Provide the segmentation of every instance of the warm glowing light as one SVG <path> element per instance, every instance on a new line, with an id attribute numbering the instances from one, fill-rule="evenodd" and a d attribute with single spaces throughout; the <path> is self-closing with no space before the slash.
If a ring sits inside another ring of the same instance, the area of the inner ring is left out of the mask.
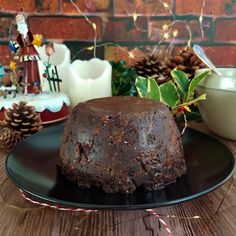
<path id="1" fill-rule="evenodd" d="M 163 2 L 163 5 L 165 9 L 169 9 L 169 4 L 167 2 Z"/>
<path id="2" fill-rule="evenodd" d="M 132 52 L 128 52 L 129 56 L 129 57 L 133 59 L 135 57 L 133 53 Z"/>
<path id="3" fill-rule="evenodd" d="M 173 33 L 173 37 L 177 37 L 179 33 L 178 30 L 174 30 Z"/>
<path id="4" fill-rule="evenodd" d="M 167 32 L 166 31 L 163 35 L 164 40 L 165 39 L 169 39 L 170 37 L 169 33 Z"/>
<path id="5" fill-rule="evenodd" d="M 94 48 L 94 46 L 89 47 L 85 48 L 90 51 L 92 51 Z"/>
<path id="6" fill-rule="evenodd" d="M 136 22 L 137 20 L 137 18 L 138 16 L 136 12 L 133 14 L 133 21 Z"/>
<path id="7" fill-rule="evenodd" d="M 167 31 L 169 29 L 169 25 L 166 24 L 162 25 L 162 27 L 163 31 Z"/>
<path id="8" fill-rule="evenodd" d="M 96 30 L 97 28 L 96 24 L 94 23 L 92 23 L 93 29 Z"/>

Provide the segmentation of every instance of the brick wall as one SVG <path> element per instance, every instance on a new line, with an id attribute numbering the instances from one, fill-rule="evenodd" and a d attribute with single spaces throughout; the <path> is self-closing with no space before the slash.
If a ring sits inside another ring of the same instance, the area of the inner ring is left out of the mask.
<path id="1" fill-rule="evenodd" d="M 151 52 L 158 44 L 158 51 L 163 54 L 166 48 L 171 49 L 174 43 L 175 48 L 184 47 L 189 39 L 188 26 L 191 31 L 192 37 L 191 43 L 197 42 L 205 48 L 207 53 L 218 66 L 236 66 L 236 0 L 205 0 L 205 6 L 203 9 L 203 17 L 202 28 L 200 27 L 199 18 L 202 10 L 203 0 L 95 0 L 72 0 L 88 17 L 90 21 L 95 22 L 97 26 L 97 36 L 98 44 L 108 43 L 105 47 L 99 47 L 97 50 L 97 55 L 109 59 L 125 59 L 131 63 L 144 53 Z M 4 65 L 8 64 L 11 57 L 8 47 L 9 37 L 9 28 L 10 24 L 14 18 L 14 14 L 22 9 L 27 16 L 30 29 L 34 33 L 42 33 L 47 41 L 64 42 L 72 50 L 72 56 L 77 54 L 78 58 L 89 58 L 93 56 L 92 52 L 86 50 L 79 54 L 78 51 L 93 44 L 94 33 L 91 26 L 72 5 L 69 0 L 0 0 L 0 60 Z M 173 24 L 170 34 L 171 36 L 174 30 L 178 30 L 178 36 L 162 40 L 164 33 L 161 27 L 165 24 Z M 132 16 L 135 11 L 139 15 L 135 23 Z M 120 47 L 114 47 L 110 43 L 118 44 Z M 129 52 L 132 52 L 133 58 L 131 57 Z"/>

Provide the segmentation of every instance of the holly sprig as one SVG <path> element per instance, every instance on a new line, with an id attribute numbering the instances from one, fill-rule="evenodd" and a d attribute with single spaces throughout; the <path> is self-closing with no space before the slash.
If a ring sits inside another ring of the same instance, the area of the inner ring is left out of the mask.
<path id="1" fill-rule="evenodd" d="M 126 62 L 122 60 L 121 60 L 117 62 L 111 61 L 113 62 L 110 62 L 112 66 L 112 95 L 115 96 L 137 96 L 137 92 L 135 84 L 135 79 L 136 81 L 137 74 L 135 70 L 126 66 Z"/>
<path id="2" fill-rule="evenodd" d="M 136 79 L 135 85 L 139 96 L 143 98 L 146 98 L 160 101 L 167 105 L 172 111 L 174 114 L 179 111 L 183 111 L 191 105 L 202 100 L 206 100 L 206 94 L 196 97 L 194 97 L 196 88 L 199 82 L 207 76 L 210 72 L 210 70 L 207 70 L 202 73 L 194 78 L 190 81 L 187 75 L 182 71 L 174 69 L 170 72 L 174 81 L 169 81 L 160 85 L 159 86 L 153 78 L 147 78 L 139 76 Z"/>

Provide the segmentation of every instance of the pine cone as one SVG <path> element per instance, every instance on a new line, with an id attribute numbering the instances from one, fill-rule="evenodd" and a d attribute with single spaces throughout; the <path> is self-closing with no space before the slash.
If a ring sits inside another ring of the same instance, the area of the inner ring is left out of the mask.
<path id="1" fill-rule="evenodd" d="M 151 54 L 146 57 L 143 57 L 139 62 L 138 60 L 134 66 L 134 68 L 139 76 L 148 77 L 146 78 L 150 77 L 154 78 L 159 85 L 168 81 L 172 79 L 171 77 L 168 69 L 156 55 Z"/>
<path id="2" fill-rule="evenodd" d="M 168 69 L 166 69 L 170 72 L 168 72 L 170 75 L 171 70 L 176 69 L 184 71 L 187 74 L 189 78 L 190 79 L 194 78 L 195 75 L 195 71 L 202 68 L 206 68 L 206 66 L 196 55 L 192 49 L 188 47 L 183 50 L 182 50 L 175 56 L 171 57 L 167 57 L 164 59 L 164 63 Z"/>
<path id="3" fill-rule="evenodd" d="M 1 123 L 2 126 L 14 130 L 12 131 L 16 131 L 20 132 L 22 137 L 26 137 L 39 131 L 42 129 L 41 119 L 39 114 L 34 111 L 36 109 L 32 106 L 28 106 L 26 102 L 21 102 L 18 104 L 13 104 L 12 108 L 8 109 L 5 113 L 5 118 Z"/>
<path id="4" fill-rule="evenodd" d="M 17 143 L 22 139 L 21 133 L 17 131 L 14 131 L 6 127 L 0 130 L 0 146 L 4 151 L 8 151 L 9 150 Z"/>

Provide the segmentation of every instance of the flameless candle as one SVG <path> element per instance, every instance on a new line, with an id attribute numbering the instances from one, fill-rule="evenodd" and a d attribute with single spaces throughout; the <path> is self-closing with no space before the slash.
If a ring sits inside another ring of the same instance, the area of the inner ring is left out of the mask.
<path id="1" fill-rule="evenodd" d="M 77 60 L 72 63 L 70 67 L 71 71 L 70 75 L 69 88 L 69 95 L 73 106 L 80 102 L 81 102 L 95 98 L 106 97 L 112 96 L 112 89 L 111 85 L 112 73 L 112 68 L 109 62 L 104 60 L 101 60 L 97 58 L 94 58 L 88 61 Z"/>

